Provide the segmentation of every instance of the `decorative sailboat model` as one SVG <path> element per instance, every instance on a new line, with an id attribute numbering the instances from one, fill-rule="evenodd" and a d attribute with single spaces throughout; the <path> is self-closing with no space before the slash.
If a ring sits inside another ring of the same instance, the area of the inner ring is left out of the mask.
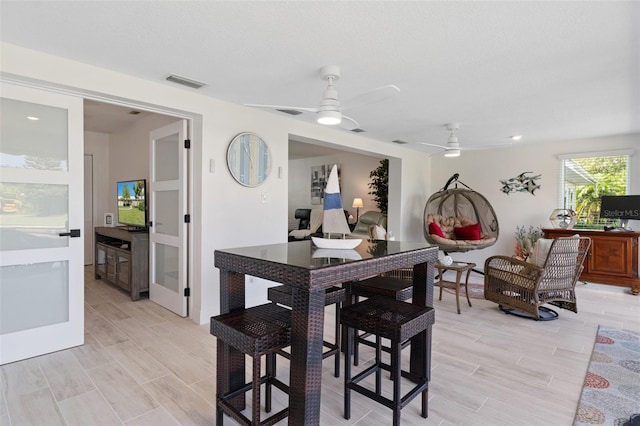
<path id="1" fill-rule="evenodd" d="M 339 183 L 337 173 L 337 165 L 333 165 L 326 185 L 324 201 L 322 231 L 328 238 L 312 237 L 312 241 L 318 248 L 337 249 L 353 249 L 361 243 L 363 239 L 346 238 L 350 231 L 342 206 Z M 334 238 L 330 238 L 333 234 Z"/>

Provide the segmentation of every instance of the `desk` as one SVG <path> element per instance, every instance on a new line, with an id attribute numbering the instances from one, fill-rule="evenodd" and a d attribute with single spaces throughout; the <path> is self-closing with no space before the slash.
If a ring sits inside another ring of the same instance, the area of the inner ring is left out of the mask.
<path id="1" fill-rule="evenodd" d="M 322 366 L 322 349 L 325 303 L 325 288 L 401 268 L 413 267 L 413 304 L 433 307 L 433 294 L 434 264 L 437 259 L 437 247 L 426 243 L 413 243 L 394 241 L 363 241 L 356 249 L 350 251 L 349 259 L 329 257 L 313 257 L 317 250 L 310 240 L 271 245 L 219 250 L 215 251 L 215 265 L 220 271 L 221 314 L 245 308 L 245 274 L 273 281 L 293 287 L 292 336 L 290 370 L 289 425 L 319 425 Z M 217 387 L 226 391 L 237 388 L 244 383 L 245 375 L 244 355 L 232 348 L 223 344 L 217 350 L 223 350 L 222 364 L 217 366 Z M 430 377 L 431 345 L 430 329 L 412 338 L 411 349 L 410 372 L 415 377 Z M 238 406 L 244 406 L 243 396 L 237 400 Z"/>

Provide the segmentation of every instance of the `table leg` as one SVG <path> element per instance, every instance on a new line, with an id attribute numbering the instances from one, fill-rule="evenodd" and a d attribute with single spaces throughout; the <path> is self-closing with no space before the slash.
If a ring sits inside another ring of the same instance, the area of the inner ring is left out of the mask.
<path id="1" fill-rule="evenodd" d="M 293 293 L 290 377 L 289 412 L 288 425 L 319 425 L 321 394 L 322 362 L 325 298 L 325 290 L 311 292 L 301 289 L 294 289 Z"/>
<path id="2" fill-rule="evenodd" d="M 468 287 L 468 282 L 470 274 L 472 270 L 471 268 L 467 270 L 467 273 L 465 283 L 465 290 L 466 296 L 468 303 L 469 307 L 473 306 L 472 305 L 470 301 Z"/>
<path id="3" fill-rule="evenodd" d="M 430 379 L 431 353 L 432 340 L 431 325 L 427 330 L 414 336 L 411 341 L 410 374 L 414 381 L 424 378 Z M 414 265 L 413 270 L 413 292 L 412 303 L 417 305 L 424 306 L 433 307 L 433 299 L 434 265 L 436 258 L 434 255 L 434 259 L 428 263 Z"/>
<path id="4" fill-rule="evenodd" d="M 218 393 L 225 393 L 243 386 L 245 382 L 245 354 L 218 340 L 217 343 L 217 368 L 216 381 Z M 231 311 L 245 308 L 245 275 L 235 272 L 220 270 L 220 293 L 221 313 L 227 313 Z M 230 401 L 236 409 L 242 410 L 246 407 L 245 402 L 245 394 L 242 394 Z"/>
<path id="5" fill-rule="evenodd" d="M 462 271 L 456 271 L 455 293 L 456 300 L 457 312 L 457 313 L 461 315 L 459 300 L 460 281 L 461 279 Z"/>

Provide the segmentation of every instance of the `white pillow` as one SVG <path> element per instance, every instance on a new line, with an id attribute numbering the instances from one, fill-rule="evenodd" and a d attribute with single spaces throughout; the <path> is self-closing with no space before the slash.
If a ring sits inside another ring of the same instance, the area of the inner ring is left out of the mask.
<path id="1" fill-rule="evenodd" d="M 544 264 L 549 252 L 553 239 L 539 238 L 534 245 L 531 253 L 526 262 L 532 263 L 538 266 L 542 267 Z"/>
<path id="2" fill-rule="evenodd" d="M 386 231 L 384 227 L 377 225 L 370 225 L 369 228 L 369 236 L 371 239 L 378 240 L 385 240 L 386 238 Z"/>

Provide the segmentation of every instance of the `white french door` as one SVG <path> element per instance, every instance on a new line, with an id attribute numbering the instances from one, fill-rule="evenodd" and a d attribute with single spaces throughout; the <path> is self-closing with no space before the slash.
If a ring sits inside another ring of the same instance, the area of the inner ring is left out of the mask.
<path id="1" fill-rule="evenodd" d="M 181 120 L 153 131 L 150 135 L 151 153 L 149 200 L 150 225 L 149 230 L 150 247 L 149 282 L 149 297 L 153 301 L 183 317 L 188 315 L 188 296 L 184 293 L 187 286 L 188 256 L 188 224 L 185 216 L 188 212 L 188 170 L 189 158 L 185 143 L 187 136 L 187 120 Z"/>
<path id="2" fill-rule="evenodd" d="M 83 223 L 83 99 L 3 82 L 1 86 L 0 144 L 0 365 L 83 344 L 84 328 Z"/>

